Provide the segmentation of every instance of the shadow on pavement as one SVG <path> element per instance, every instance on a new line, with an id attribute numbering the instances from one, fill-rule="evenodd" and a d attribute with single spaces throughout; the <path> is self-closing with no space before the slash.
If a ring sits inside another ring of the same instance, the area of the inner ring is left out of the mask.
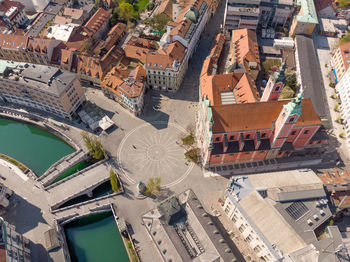
<path id="1" fill-rule="evenodd" d="M 46 250 L 43 246 L 42 244 L 36 244 L 32 242 L 30 242 L 31 257 L 31 261 L 50 261 L 48 255 L 47 251 Z"/>
<path id="2" fill-rule="evenodd" d="M 11 205 L 7 208 L 7 212 L 3 216 L 6 221 L 8 221 L 15 226 L 18 233 L 23 234 L 37 227 L 40 223 L 47 224 L 46 220 L 43 218 L 41 209 L 33 205 L 26 200 L 14 193 L 10 201 Z M 30 214 L 24 221 L 23 214 Z"/>

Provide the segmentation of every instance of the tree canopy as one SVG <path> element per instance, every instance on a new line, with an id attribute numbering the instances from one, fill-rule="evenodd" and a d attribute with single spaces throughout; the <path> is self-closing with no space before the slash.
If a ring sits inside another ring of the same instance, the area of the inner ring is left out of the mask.
<path id="1" fill-rule="evenodd" d="M 120 186 L 117 175 L 116 174 L 111 167 L 110 172 L 110 179 L 111 187 L 114 193 L 115 192 L 119 192 L 120 190 Z"/>
<path id="2" fill-rule="evenodd" d="M 104 150 L 102 146 L 102 143 L 95 137 L 94 137 L 87 132 L 88 131 L 83 131 L 81 134 L 84 142 L 92 157 L 97 160 L 102 159 L 104 156 Z"/>
<path id="3" fill-rule="evenodd" d="M 119 6 L 119 16 L 127 21 L 133 16 L 133 13 L 134 9 L 132 5 L 128 3 L 121 3 Z"/>

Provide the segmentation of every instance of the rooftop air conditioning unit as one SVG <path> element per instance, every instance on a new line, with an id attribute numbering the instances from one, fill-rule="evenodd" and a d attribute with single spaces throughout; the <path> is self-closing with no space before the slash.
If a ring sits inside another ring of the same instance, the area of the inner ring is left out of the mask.
<path id="1" fill-rule="evenodd" d="M 308 219 L 307 222 L 307 224 L 311 226 L 313 224 L 311 219 Z"/>
<path id="2" fill-rule="evenodd" d="M 316 214 L 314 215 L 313 216 L 313 217 L 316 221 L 320 219 L 319 218 Z"/>
<path id="3" fill-rule="evenodd" d="M 322 210 L 320 210 L 320 213 L 323 217 L 325 214 L 326 213 Z"/>

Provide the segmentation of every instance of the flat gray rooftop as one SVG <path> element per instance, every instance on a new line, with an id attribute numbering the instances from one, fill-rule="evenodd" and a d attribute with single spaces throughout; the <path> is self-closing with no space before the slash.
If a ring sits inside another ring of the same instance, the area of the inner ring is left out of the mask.
<path id="1" fill-rule="evenodd" d="M 321 118 L 326 117 L 329 113 L 325 105 L 326 104 L 322 82 L 322 76 L 319 68 L 319 64 L 317 56 L 314 47 L 313 39 L 309 37 L 301 35 L 296 35 L 296 43 L 297 47 L 296 51 L 298 54 L 300 70 L 301 83 L 304 89 L 304 98 L 310 98 L 318 114 Z"/>
<path id="2" fill-rule="evenodd" d="M 22 71 L 20 75 L 23 79 L 18 80 L 27 85 L 42 89 L 47 92 L 51 93 L 55 95 L 60 96 L 63 91 L 77 78 L 76 74 L 53 67 L 42 65 L 36 65 L 30 64 L 27 68 Z"/>

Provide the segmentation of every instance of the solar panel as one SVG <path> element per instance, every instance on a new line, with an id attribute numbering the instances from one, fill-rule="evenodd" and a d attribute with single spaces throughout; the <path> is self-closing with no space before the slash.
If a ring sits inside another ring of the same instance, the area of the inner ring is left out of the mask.
<path id="1" fill-rule="evenodd" d="M 309 211 L 309 210 L 305 205 L 303 202 L 298 202 L 300 201 L 292 203 L 289 207 L 288 207 L 285 209 L 290 216 L 296 220 L 303 216 L 303 215 Z"/>

